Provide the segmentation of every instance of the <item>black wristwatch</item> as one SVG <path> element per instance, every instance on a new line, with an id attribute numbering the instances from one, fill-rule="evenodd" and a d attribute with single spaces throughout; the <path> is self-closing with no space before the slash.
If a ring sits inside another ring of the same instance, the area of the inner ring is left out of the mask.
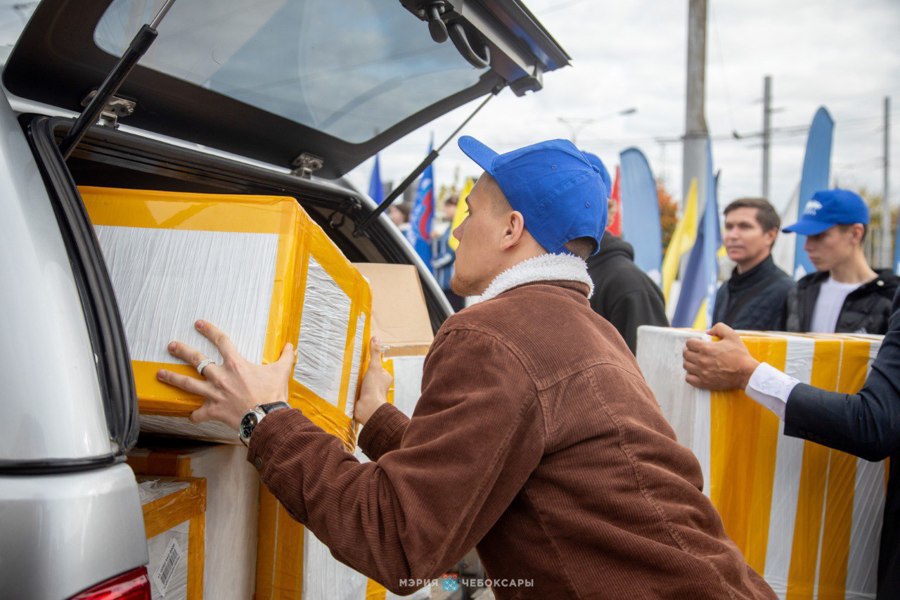
<path id="1" fill-rule="evenodd" d="M 258 405 L 243 416 L 238 429 L 239 438 L 245 445 L 249 445 L 250 438 L 255 428 L 266 415 L 278 410 L 291 408 L 286 402 L 276 402 L 266 404 Z"/>

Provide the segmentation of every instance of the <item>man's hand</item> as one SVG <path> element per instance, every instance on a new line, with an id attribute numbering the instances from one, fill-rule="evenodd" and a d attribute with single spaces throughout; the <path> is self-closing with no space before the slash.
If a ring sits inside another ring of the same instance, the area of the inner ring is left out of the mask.
<path id="1" fill-rule="evenodd" d="M 212 324 L 204 321 L 196 321 L 195 328 L 216 346 L 223 358 L 223 364 L 211 363 L 203 369 L 202 375 L 205 380 L 200 380 L 161 369 L 157 374 L 158 380 L 191 393 L 202 396 L 205 400 L 204 404 L 190 415 L 193 422 L 217 420 L 237 429 L 244 414 L 258 405 L 288 400 L 288 382 L 291 375 L 296 352 L 291 344 L 286 344 L 278 361 L 267 365 L 255 365 L 243 358 L 226 335 Z M 198 351 L 180 342 L 174 341 L 167 346 L 170 354 L 196 367 L 206 358 Z"/>
<path id="2" fill-rule="evenodd" d="M 378 408 L 387 401 L 387 393 L 394 378 L 382 367 L 382 348 L 377 338 L 373 337 L 370 342 L 370 360 L 361 388 L 360 396 L 355 406 L 354 415 L 357 421 L 364 425 Z"/>
<path id="3" fill-rule="evenodd" d="M 706 332 L 710 335 L 722 338 L 716 342 L 693 339 L 688 340 L 683 354 L 683 366 L 687 372 L 686 381 L 695 387 L 712 390 L 745 389 L 759 362 L 752 357 L 735 331 L 723 323 L 719 323 Z"/>

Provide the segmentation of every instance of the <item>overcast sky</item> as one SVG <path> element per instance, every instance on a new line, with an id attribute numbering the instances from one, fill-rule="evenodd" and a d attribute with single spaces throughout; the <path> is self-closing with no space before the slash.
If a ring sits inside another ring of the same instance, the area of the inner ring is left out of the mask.
<path id="1" fill-rule="evenodd" d="M 734 130 L 747 135 L 761 131 L 763 76 L 773 76 L 773 143 L 771 149 L 771 199 L 778 208 L 785 205 L 799 182 L 807 133 L 777 132 L 781 128 L 808 126 L 818 106 L 826 106 L 836 122 L 831 177 L 845 187 L 866 186 L 880 194 L 883 184 L 883 97 L 892 96 L 892 120 L 900 119 L 900 0 L 708 0 L 706 116 L 713 143 L 714 163 L 720 171 L 720 207 L 738 196 L 761 194 L 761 149 L 758 138 L 739 141 L 730 137 Z M 653 169 L 677 198 L 681 196 L 681 144 L 656 142 L 660 138 L 676 138 L 684 133 L 688 0 L 524 0 L 529 8 L 572 57 L 572 66 L 544 75 L 544 90 L 520 99 L 505 89 L 465 129 L 500 152 L 550 137 L 571 138 L 573 129 L 558 119 L 597 119 L 577 131 L 577 145 L 600 155 L 612 170 L 622 149 L 635 145 L 644 151 Z M 424 156 L 431 131 L 439 144 L 475 107 L 471 104 L 396 142 L 381 153 L 383 179 L 398 181 Z M 477 175 L 477 169 L 452 144 L 435 163 L 436 184 L 452 183 L 454 175 Z M 891 202 L 900 204 L 900 121 L 892 124 Z M 371 169 L 370 160 L 350 174 L 351 181 L 365 189 Z M 617 112 L 634 107 L 637 113 L 617 117 Z"/>

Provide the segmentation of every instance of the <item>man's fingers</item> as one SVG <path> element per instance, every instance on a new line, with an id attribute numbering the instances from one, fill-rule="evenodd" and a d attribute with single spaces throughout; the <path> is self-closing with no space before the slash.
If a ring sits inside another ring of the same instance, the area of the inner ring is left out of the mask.
<path id="1" fill-rule="evenodd" d="M 698 352 L 705 346 L 711 342 L 695 338 L 686 340 L 684 354 L 686 354 L 689 352 Z"/>
<path id="2" fill-rule="evenodd" d="M 167 348 L 170 354 L 195 367 L 206 358 L 201 352 L 183 343 L 174 341 L 169 343 Z"/>
<path id="3" fill-rule="evenodd" d="M 370 340 L 370 344 L 371 360 L 375 360 L 377 358 L 380 363 L 383 358 L 383 348 L 380 341 L 377 337 L 373 336 Z"/>
<path id="4" fill-rule="evenodd" d="M 728 326 L 723 323 L 717 323 L 707 332 L 709 335 L 717 337 L 721 339 L 727 339 L 737 337 L 735 330 Z"/>
<path id="5" fill-rule="evenodd" d="M 206 321 L 198 320 L 195 324 L 196 329 L 216 346 L 225 360 L 231 360 L 242 357 L 227 335 L 214 325 Z"/>
<path id="6" fill-rule="evenodd" d="M 165 370 L 160 370 L 157 374 L 158 379 L 163 382 L 193 394 L 199 395 L 204 397 L 208 397 L 210 389 L 208 383 L 197 379 Z"/>
<path id="7" fill-rule="evenodd" d="M 206 401 L 200 408 L 192 412 L 190 416 L 190 420 L 194 423 L 200 423 L 211 420 L 212 418 L 209 413 L 209 405 Z"/>
<path id="8" fill-rule="evenodd" d="M 283 364 L 286 363 L 289 365 L 293 363 L 296 357 L 296 353 L 291 343 L 286 343 L 278 360 L 278 362 Z"/>

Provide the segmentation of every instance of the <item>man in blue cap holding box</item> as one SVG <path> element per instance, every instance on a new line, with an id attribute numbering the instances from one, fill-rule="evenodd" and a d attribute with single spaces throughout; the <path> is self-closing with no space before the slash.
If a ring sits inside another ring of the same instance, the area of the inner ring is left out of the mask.
<path id="1" fill-rule="evenodd" d="M 867 264 L 863 247 L 869 221 L 869 210 L 863 199 L 852 191 L 837 188 L 816 192 L 806 204 L 800 220 L 791 226 L 785 227 L 784 231 L 807 236 L 804 247 L 817 271 L 801 279 L 788 295 L 785 330 L 790 332 L 851 333 L 883 334 L 887 331 L 893 297 L 900 281 L 889 269 L 876 272 Z"/>
<path id="2" fill-rule="evenodd" d="M 425 361 L 421 397 L 411 420 L 384 400 L 391 380 L 380 365 L 377 341 L 354 414 L 364 425 L 358 443 L 373 462 L 362 464 L 297 410 L 252 411 L 254 406 L 283 402 L 291 361 L 258 367 L 236 358 L 220 332 L 206 322 L 200 327 L 222 350 L 227 364 L 206 367 L 203 382 L 163 372 L 162 379 L 207 398 L 195 419 L 215 418 L 236 427 L 244 414 L 257 414 L 250 431 L 241 434 L 262 480 L 294 517 L 306 525 L 342 561 L 398 593 L 409 593 L 440 575 L 476 545 L 496 597 L 524 599 L 631 598 L 751 599 L 776 598 L 766 584 L 745 562 L 703 490 L 702 474 L 696 458 L 677 442 L 622 338 L 589 305 L 592 285 L 584 259 L 597 252 L 605 226 L 608 189 L 598 169 L 570 141 L 551 140 L 499 155 L 472 137 L 462 137 L 458 145 L 485 171 L 468 197 L 469 216 L 453 233 L 460 241 L 452 287 L 459 295 L 479 295 L 482 301 L 448 318 L 438 332 Z M 171 345 L 173 354 L 196 365 L 204 357 L 178 343 Z"/>

